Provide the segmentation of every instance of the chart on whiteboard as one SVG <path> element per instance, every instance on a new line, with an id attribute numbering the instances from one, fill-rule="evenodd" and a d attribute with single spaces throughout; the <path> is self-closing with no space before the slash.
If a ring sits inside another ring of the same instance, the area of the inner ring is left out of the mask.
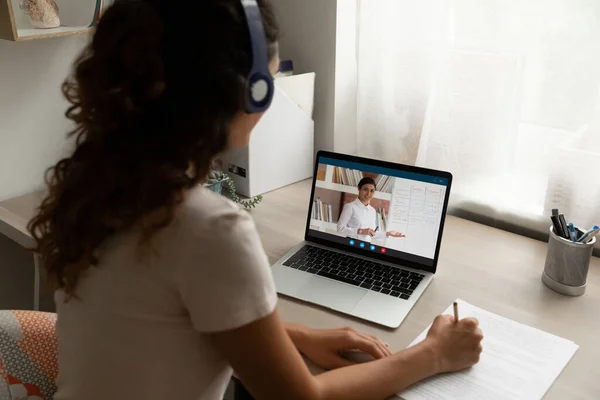
<path id="1" fill-rule="evenodd" d="M 386 245 L 390 248 L 429 258 L 434 258 L 440 223 L 446 191 L 446 186 L 401 178 L 396 178 L 392 194 L 388 219 L 389 229 L 403 233 L 406 237 L 388 239 Z"/>

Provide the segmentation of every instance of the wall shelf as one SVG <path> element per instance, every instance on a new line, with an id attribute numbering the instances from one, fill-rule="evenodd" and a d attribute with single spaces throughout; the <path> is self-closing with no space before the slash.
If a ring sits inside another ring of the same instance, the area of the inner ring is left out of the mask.
<path id="1" fill-rule="evenodd" d="M 311 228 L 314 229 L 324 232 L 330 233 L 337 234 L 337 223 L 323 221 L 312 218 L 311 217 L 310 224 Z"/>
<path id="2" fill-rule="evenodd" d="M 316 187 L 326 189 L 358 195 L 358 189 L 357 187 L 339 184 L 327 181 L 322 181 L 316 180 Z M 378 191 L 376 191 L 374 197 L 374 198 L 384 200 L 391 201 L 391 194 Z"/>
<path id="3" fill-rule="evenodd" d="M 61 26 L 56 28 L 46 29 L 36 29 L 28 22 L 28 18 L 19 7 L 19 0 L 0 0 L 0 39 L 8 40 L 17 42 L 22 41 L 45 39 L 75 35 L 83 34 L 91 32 L 94 28 L 90 26 Z"/>

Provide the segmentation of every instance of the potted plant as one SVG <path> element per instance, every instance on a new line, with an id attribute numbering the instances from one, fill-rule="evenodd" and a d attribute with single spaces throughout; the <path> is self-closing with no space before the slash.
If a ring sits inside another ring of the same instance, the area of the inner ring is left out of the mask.
<path id="1" fill-rule="evenodd" d="M 251 209 L 256 207 L 262 200 L 262 196 L 260 195 L 250 199 L 243 199 L 238 196 L 234 183 L 228 175 L 222 171 L 217 169 L 212 169 L 204 186 L 210 190 L 224 195 L 242 206 L 246 209 Z"/>

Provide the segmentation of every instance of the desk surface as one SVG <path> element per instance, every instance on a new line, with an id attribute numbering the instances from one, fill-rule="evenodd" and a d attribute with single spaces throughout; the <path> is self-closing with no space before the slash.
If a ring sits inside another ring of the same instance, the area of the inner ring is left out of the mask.
<path id="1" fill-rule="evenodd" d="M 586 294 L 576 298 L 567 297 L 556 293 L 545 287 L 541 280 L 546 251 L 545 243 L 454 217 L 448 217 L 445 226 L 438 270 L 433 281 L 400 327 L 395 331 L 289 298 L 281 298 L 279 303 L 280 313 L 285 320 L 304 324 L 317 328 L 329 328 L 350 326 L 376 335 L 389 344 L 393 350 L 402 350 L 429 325 L 435 316 L 446 309 L 457 297 L 482 308 L 573 341 L 581 347 L 546 395 L 547 400 L 599 399 L 600 392 L 600 259 L 594 257 L 590 269 Z M 252 212 L 269 258 L 273 263 L 303 239 L 310 192 L 310 182 L 306 181 L 267 194 L 263 203 Z"/>
<path id="2" fill-rule="evenodd" d="M 329 328 L 349 326 L 377 335 L 395 350 L 403 349 L 441 312 L 457 297 L 482 308 L 573 341 L 581 347 L 544 398 L 550 400 L 598 399 L 600 392 L 600 331 L 600 259 L 594 257 L 590 268 L 587 291 L 584 296 L 573 298 L 554 293 L 542 284 L 541 279 L 547 245 L 541 242 L 454 217 L 447 217 L 437 275 L 401 326 L 395 330 L 388 329 L 289 298 L 281 298 L 279 304 L 280 313 L 285 320 L 304 324 L 317 328 Z M 311 182 L 305 181 L 264 195 L 264 201 L 252 213 L 271 262 L 275 261 L 303 239 Z M 24 228 L 40 198 L 38 192 L 0 203 L 0 219 L 1 233 L 24 242 L 30 240 Z"/>

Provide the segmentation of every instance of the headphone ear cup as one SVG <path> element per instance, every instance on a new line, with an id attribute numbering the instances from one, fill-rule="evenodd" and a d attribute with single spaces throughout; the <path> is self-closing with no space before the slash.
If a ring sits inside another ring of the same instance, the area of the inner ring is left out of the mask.
<path id="1" fill-rule="evenodd" d="M 274 93 L 274 83 L 272 77 L 259 72 L 252 74 L 247 81 L 247 111 L 256 113 L 266 111 L 272 101 Z"/>
<path id="2" fill-rule="evenodd" d="M 252 66 L 248 75 L 247 86 L 247 96 L 246 113 L 258 113 L 266 111 L 272 100 L 274 92 L 274 82 L 269 70 L 268 47 L 267 42 L 262 22 L 262 18 L 258 4 L 256 0 L 240 0 L 246 17 L 251 44 Z"/>

